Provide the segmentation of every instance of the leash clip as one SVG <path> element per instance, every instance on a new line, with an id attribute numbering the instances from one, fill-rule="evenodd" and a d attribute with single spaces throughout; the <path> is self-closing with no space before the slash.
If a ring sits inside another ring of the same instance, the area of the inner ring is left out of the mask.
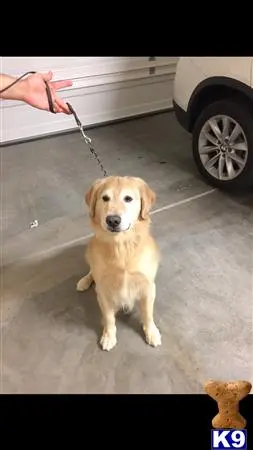
<path id="1" fill-rule="evenodd" d="M 102 164 L 95 150 L 91 144 L 92 143 L 92 139 L 87 136 L 84 132 L 81 122 L 72 106 L 68 103 L 66 103 L 70 111 L 74 116 L 76 123 L 85 141 L 86 145 L 88 145 L 90 151 L 96 160 L 100 168 L 104 175 L 105 176 L 107 176 L 107 173 Z"/>
<path id="2" fill-rule="evenodd" d="M 91 146 L 92 139 L 85 134 L 83 130 L 83 126 L 80 124 L 79 128 L 82 135 L 84 139 L 86 144 L 89 146 Z"/>
<path id="3" fill-rule="evenodd" d="M 68 103 L 66 103 L 70 111 L 74 116 L 76 123 L 84 139 L 86 144 L 89 146 L 91 146 L 91 142 L 92 142 L 91 138 L 90 138 L 84 133 L 82 124 L 75 111 L 72 106 Z"/>

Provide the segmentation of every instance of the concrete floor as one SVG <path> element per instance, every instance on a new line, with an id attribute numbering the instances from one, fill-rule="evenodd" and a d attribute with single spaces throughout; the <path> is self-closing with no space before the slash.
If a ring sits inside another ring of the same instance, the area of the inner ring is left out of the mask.
<path id="1" fill-rule="evenodd" d="M 253 193 L 232 197 L 216 191 L 200 196 L 211 189 L 198 175 L 192 159 L 190 138 L 178 125 L 172 112 L 95 129 L 89 132 L 109 173 L 142 176 L 158 194 L 155 208 L 167 207 L 153 215 L 153 230 L 162 251 L 163 257 L 157 281 L 156 320 L 162 334 L 162 347 L 154 350 L 145 344 L 136 315 L 124 316 L 118 320 L 118 346 L 109 353 L 100 350 L 98 340 L 101 330 L 101 318 L 93 289 L 83 294 L 75 292 L 76 282 L 86 269 L 83 259 L 86 237 L 91 232 L 82 196 L 96 177 L 100 177 L 100 172 L 78 133 L 2 148 L 3 178 L 2 236 L 4 245 L 2 254 L 3 272 L 1 319 L 2 343 L 1 392 L 6 393 L 201 393 L 204 380 L 211 378 L 243 378 L 253 382 L 252 285 L 252 243 Z M 29 230 L 29 223 L 36 218 L 39 222 L 39 227 Z"/>

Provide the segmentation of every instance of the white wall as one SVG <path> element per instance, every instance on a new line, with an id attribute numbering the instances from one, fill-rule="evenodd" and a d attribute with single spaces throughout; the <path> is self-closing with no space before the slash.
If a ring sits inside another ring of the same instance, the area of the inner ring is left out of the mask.
<path id="1" fill-rule="evenodd" d="M 148 57 L 88 57 L 80 58 L 68 57 L 25 58 L 2 57 L 1 72 L 18 76 L 30 70 L 41 71 L 52 70 L 55 79 L 73 79 L 73 86 L 61 91 L 61 96 L 72 104 L 84 126 L 90 126 L 112 120 L 165 109 L 172 107 L 172 94 L 175 71 L 178 58 L 166 57 L 156 57 L 154 61 L 150 61 Z M 6 143 L 13 140 L 34 137 L 74 129 L 76 125 L 73 116 L 55 115 L 32 108 L 20 102 L 1 101 L 1 142 Z"/>

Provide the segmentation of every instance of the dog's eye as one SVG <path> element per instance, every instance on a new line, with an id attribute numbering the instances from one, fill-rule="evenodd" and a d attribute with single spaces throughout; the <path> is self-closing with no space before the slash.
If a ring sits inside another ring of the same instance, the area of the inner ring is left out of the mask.
<path id="1" fill-rule="evenodd" d="M 108 195 L 104 195 L 102 198 L 104 202 L 108 202 L 110 199 Z"/>
<path id="2" fill-rule="evenodd" d="M 124 199 L 125 202 L 130 202 L 134 199 L 133 198 L 129 196 L 125 196 Z"/>

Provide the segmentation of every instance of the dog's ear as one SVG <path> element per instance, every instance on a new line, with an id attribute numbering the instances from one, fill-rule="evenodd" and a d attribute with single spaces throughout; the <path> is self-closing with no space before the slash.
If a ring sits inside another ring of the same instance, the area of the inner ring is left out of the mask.
<path id="1" fill-rule="evenodd" d="M 97 193 L 100 186 L 104 183 L 104 179 L 97 179 L 92 185 L 88 191 L 85 195 L 85 200 L 90 210 L 90 213 L 91 217 L 94 217 L 97 198 Z"/>
<path id="2" fill-rule="evenodd" d="M 156 198 L 156 196 L 154 192 L 148 185 L 148 184 L 141 179 L 138 179 L 139 183 L 139 187 L 141 199 L 141 207 L 140 216 L 142 220 L 144 220 L 148 219 L 150 210 L 155 202 Z"/>

